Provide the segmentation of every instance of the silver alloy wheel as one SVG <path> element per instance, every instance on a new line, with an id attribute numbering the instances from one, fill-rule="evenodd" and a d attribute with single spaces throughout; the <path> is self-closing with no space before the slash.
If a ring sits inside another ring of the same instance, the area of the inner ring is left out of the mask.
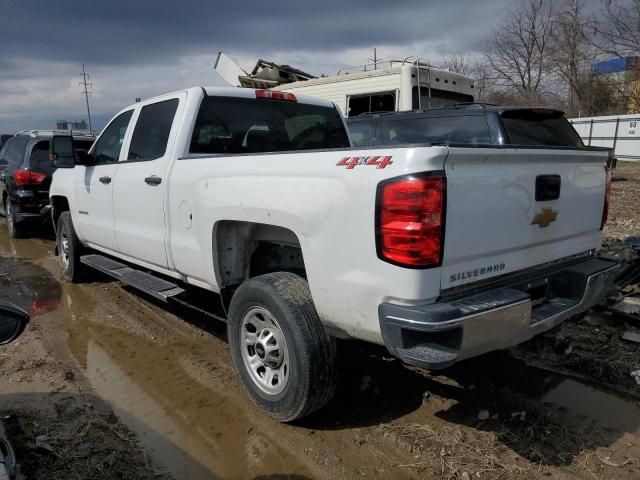
<path id="1" fill-rule="evenodd" d="M 248 309 L 243 316 L 240 327 L 240 341 L 241 353 L 244 365 L 254 383 L 265 393 L 272 395 L 276 395 L 282 392 L 288 383 L 289 375 L 289 356 L 284 336 L 278 323 L 272 314 L 263 307 L 255 306 Z"/>
<path id="2" fill-rule="evenodd" d="M 62 227 L 60 231 L 60 254 L 65 270 L 69 265 L 69 240 L 67 235 L 66 228 Z"/>

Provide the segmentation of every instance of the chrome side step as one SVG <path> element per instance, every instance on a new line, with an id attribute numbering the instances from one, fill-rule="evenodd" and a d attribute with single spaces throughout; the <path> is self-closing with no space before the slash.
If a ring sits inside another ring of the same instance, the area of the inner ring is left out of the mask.
<path id="1" fill-rule="evenodd" d="M 137 270 L 117 261 L 102 255 L 94 254 L 82 256 L 80 259 L 82 263 L 116 279 L 126 284 L 142 291 L 160 300 L 167 302 L 169 298 L 181 294 L 184 290 L 173 283 L 155 276 L 151 274 Z"/>

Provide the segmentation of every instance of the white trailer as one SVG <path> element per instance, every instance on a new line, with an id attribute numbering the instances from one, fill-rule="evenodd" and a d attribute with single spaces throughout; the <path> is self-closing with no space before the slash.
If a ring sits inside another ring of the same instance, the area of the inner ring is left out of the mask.
<path id="1" fill-rule="evenodd" d="M 604 116 L 596 117 L 578 118 L 569 120 L 583 140 L 585 145 L 612 148 L 614 151 L 614 156 L 620 160 L 630 160 L 635 161 L 640 160 L 640 115 L 635 115 Z"/>
<path id="2" fill-rule="evenodd" d="M 371 70 L 353 73 L 348 73 L 279 85 L 272 89 L 307 95 L 331 101 L 339 107 L 345 116 L 351 117 L 371 112 L 404 111 L 437 107 L 459 103 L 474 102 L 475 84 L 473 79 L 460 74 L 428 66 L 418 66 L 414 63 L 392 62 L 389 68 Z M 418 96 L 418 84 L 421 88 Z"/>

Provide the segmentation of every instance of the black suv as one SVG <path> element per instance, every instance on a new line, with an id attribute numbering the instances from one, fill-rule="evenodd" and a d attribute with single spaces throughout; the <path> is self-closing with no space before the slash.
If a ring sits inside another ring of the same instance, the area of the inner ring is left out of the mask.
<path id="1" fill-rule="evenodd" d="M 547 108 L 504 107 L 482 104 L 461 104 L 439 108 L 401 112 L 375 113 L 346 119 L 352 144 L 356 147 L 389 146 L 416 144 L 431 144 L 492 146 L 501 145 L 537 146 L 567 148 L 585 148 L 580 137 L 561 111 Z"/>
<path id="2" fill-rule="evenodd" d="M 8 139 L 0 151 L 0 214 L 6 217 L 9 235 L 13 237 L 19 237 L 23 232 L 25 223 L 31 221 L 47 221 L 49 217 L 49 189 L 54 168 L 53 162 L 49 160 L 49 141 L 54 134 L 69 134 L 69 132 L 43 131 L 23 131 Z M 94 134 L 73 132 L 74 142 L 79 149 L 89 149 L 95 139 Z"/>

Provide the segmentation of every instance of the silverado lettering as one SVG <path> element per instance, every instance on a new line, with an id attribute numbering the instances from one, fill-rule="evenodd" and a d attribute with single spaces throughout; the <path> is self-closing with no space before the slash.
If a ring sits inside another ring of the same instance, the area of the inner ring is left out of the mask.
<path id="1" fill-rule="evenodd" d="M 506 267 L 505 263 L 499 264 L 463 272 L 458 273 L 450 275 L 450 281 L 451 283 L 481 276 L 488 274 L 497 272 L 504 271 Z"/>

